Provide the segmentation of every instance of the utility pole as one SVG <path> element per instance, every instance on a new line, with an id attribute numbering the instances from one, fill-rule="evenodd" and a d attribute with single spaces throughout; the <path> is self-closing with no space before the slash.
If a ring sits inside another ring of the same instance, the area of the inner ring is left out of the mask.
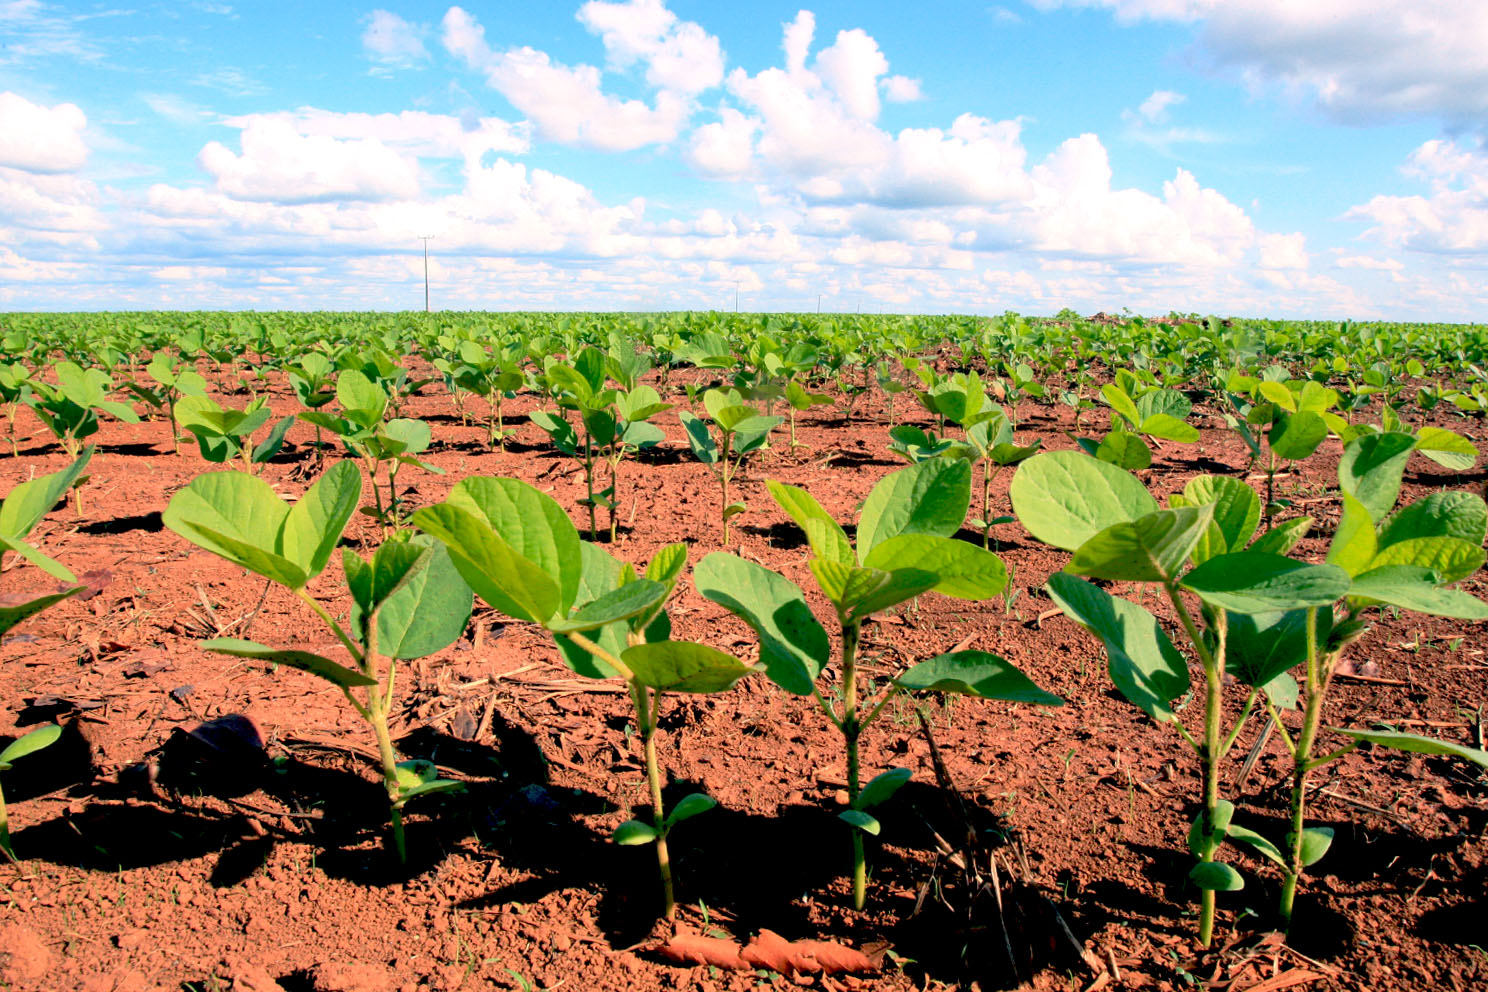
<path id="1" fill-rule="evenodd" d="M 428 243 L 434 236 L 419 236 L 423 243 L 424 253 L 424 277 L 425 299 L 425 309 L 426 313 L 430 312 L 429 276 L 428 275 Z"/>
<path id="2" fill-rule="evenodd" d="M 735 310 L 738 314 L 740 307 L 740 282 L 736 280 L 736 293 Z"/>
<path id="3" fill-rule="evenodd" d="M 821 312 L 821 308 L 822 294 L 818 293 L 817 309 L 817 313 L 820 314 Z"/>

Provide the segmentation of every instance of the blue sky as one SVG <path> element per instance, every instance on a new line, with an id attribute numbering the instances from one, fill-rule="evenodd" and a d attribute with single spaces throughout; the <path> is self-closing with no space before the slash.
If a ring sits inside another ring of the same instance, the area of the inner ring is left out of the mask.
<path id="1" fill-rule="evenodd" d="M 705 3 L 688 0 L 433 4 L 146 3 L 130 7 L 0 0 L 0 309 L 266 308 L 415 308 L 422 305 L 421 235 L 431 235 L 433 301 L 446 309 L 732 309 L 736 290 L 745 309 L 928 312 L 1185 311 L 1281 317 L 1488 321 L 1488 5 L 1474 0 L 1347 0 L 1007 0 L 1003 3 Z"/>

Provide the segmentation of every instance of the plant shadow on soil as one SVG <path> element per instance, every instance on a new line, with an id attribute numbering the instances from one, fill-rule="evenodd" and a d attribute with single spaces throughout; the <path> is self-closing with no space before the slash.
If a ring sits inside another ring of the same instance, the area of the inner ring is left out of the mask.
<path id="1" fill-rule="evenodd" d="M 153 511 L 148 513 L 118 517 L 97 521 L 83 525 L 78 528 L 78 533 L 88 535 L 117 534 L 134 531 L 149 533 L 159 533 L 164 527 L 161 511 Z"/>
<path id="2" fill-rule="evenodd" d="M 137 766 L 116 785 L 89 786 L 97 773 L 87 743 L 72 724 L 47 761 L 7 782 L 17 800 L 70 789 L 89 805 L 20 830 L 12 838 L 25 857 L 105 873 L 217 855 L 208 880 L 215 887 L 235 887 L 261 869 L 281 842 L 315 847 L 315 865 L 327 875 L 371 887 L 393 885 L 432 871 L 472 836 L 507 872 L 529 876 L 460 904 L 462 909 L 531 902 L 560 889 L 581 888 L 598 893 L 598 926 L 612 947 L 628 947 L 646 938 L 661 910 L 654 850 L 649 845 L 622 849 L 583 821 L 615 810 L 608 798 L 580 789 L 553 787 L 538 742 L 525 730 L 498 717 L 492 723 L 495 746 L 465 741 L 424 728 L 397 741 L 404 756 L 429 759 L 466 777 L 466 791 L 414 805 L 407 827 L 408 865 L 398 866 L 384 849 L 387 801 L 365 758 L 327 745 L 294 745 L 290 757 L 271 762 L 265 754 L 204 752 L 197 738 L 180 731 L 156 752 L 152 765 Z M 988 953 L 983 929 L 997 925 L 989 899 L 959 883 L 943 860 L 907 854 L 934 851 L 934 836 L 975 837 L 983 849 L 997 847 L 1008 835 L 1001 819 L 979 806 L 957 815 L 942 792 L 929 784 L 910 783 L 877 812 L 884 832 L 868 840 L 870 923 L 858 923 L 843 905 L 851 836 L 830 802 L 797 802 L 769 816 L 720 807 L 678 827 L 671 844 L 678 896 L 686 904 L 705 904 L 741 938 L 766 927 L 790 938 L 890 940 L 917 972 L 947 980 L 979 979 L 987 989 L 1018 984 L 999 945 Z M 1018 946 L 1029 950 L 1019 967 L 1027 975 L 1047 965 L 1050 940 L 1035 912 L 1014 907 L 1008 918 Z M 667 807 L 700 786 L 676 780 L 664 790 Z M 287 830 L 269 807 L 287 809 L 296 828 Z M 1049 904 L 1038 894 L 1027 899 L 1028 908 Z M 631 815 L 647 820 L 647 810 L 637 806 Z M 812 902 L 828 902 L 824 915 Z"/>

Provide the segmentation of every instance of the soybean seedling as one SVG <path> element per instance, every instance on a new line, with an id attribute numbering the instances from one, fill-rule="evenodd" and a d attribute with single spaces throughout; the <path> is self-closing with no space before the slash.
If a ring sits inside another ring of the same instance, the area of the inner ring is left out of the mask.
<path id="1" fill-rule="evenodd" d="M 853 905 L 862 910 L 866 900 L 866 864 L 863 834 L 879 834 L 879 822 L 869 811 L 893 795 L 912 775 L 910 769 L 891 769 L 862 784 L 859 742 L 863 731 L 900 692 L 937 691 L 1043 705 L 1060 705 L 1062 700 L 1040 689 L 1007 660 L 981 650 L 946 653 L 914 665 L 888 682 L 874 699 L 863 695 L 857 661 L 862 624 L 869 616 L 932 590 L 961 599 L 984 599 L 998 594 L 1007 580 L 1003 561 L 989 551 L 949 537 L 959 529 L 970 504 L 970 467 L 966 462 L 936 459 L 892 473 L 876 485 L 862 507 L 855 546 L 834 520 L 805 489 L 768 481 L 772 497 L 805 532 L 813 555 L 808 563 L 819 587 L 833 607 L 840 636 L 841 700 L 829 701 L 815 682 L 830 660 L 829 636 L 807 606 L 802 590 L 783 576 L 734 555 L 717 552 L 700 561 L 694 574 L 700 594 L 739 615 L 759 636 L 761 661 L 770 679 L 792 694 L 811 696 L 844 740 L 850 807 L 839 816 L 851 826 Z"/>
<path id="2" fill-rule="evenodd" d="M 1263 511 L 1256 493 L 1239 480 L 1200 475 L 1162 510 L 1134 476 L 1075 452 L 1052 453 L 1029 460 L 1014 479 L 1012 497 L 1021 521 L 1038 540 L 1073 551 L 1072 561 L 1046 587 L 1063 612 L 1103 640 L 1113 681 L 1124 697 L 1160 724 L 1170 726 L 1193 748 L 1201 763 L 1203 806 L 1189 833 L 1189 847 L 1199 860 L 1189 875 L 1201 891 L 1200 943 L 1212 940 L 1216 892 L 1242 889 L 1244 878 L 1215 856 L 1226 839 L 1248 844 L 1284 868 L 1281 920 L 1288 922 L 1298 876 L 1327 851 L 1331 830 L 1304 827 L 1306 783 L 1310 772 L 1367 742 L 1488 762 L 1488 755 L 1430 738 L 1346 728 L 1337 731 L 1354 740 L 1336 751 L 1316 759 L 1311 748 L 1321 726 L 1324 696 L 1342 650 L 1363 632 L 1362 609 L 1383 603 L 1451 617 L 1488 618 L 1488 607 L 1458 591 L 1439 588 L 1482 565 L 1481 540 L 1488 514 L 1481 502 L 1459 511 L 1448 498 L 1407 509 L 1391 534 L 1374 526 L 1394 502 L 1412 437 L 1379 435 L 1351 443 L 1340 468 L 1346 510 L 1326 563 L 1311 564 L 1288 557 L 1307 526 L 1281 525 L 1255 537 Z M 1294 762 L 1293 818 L 1284 856 L 1279 847 L 1233 821 L 1234 805 L 1219 796 L 1219 766 L 1259 700 L 1280 728 L 1279 709 L 1295 706 L 1300 696 L 1304 704 L 1303 729 L 1295 740 L 1280 727 Z M 1205 675 L 1203 729 L 1191 734 L 1170 702 L 1189 692 L 1188 664 L 1153 615 L 1136 603 L 1113 596 L 1079 576 L 1157 586 L 1167 598 Z M 1221 696 L 1227 675 L 1248 689 L 1239 719 L 1225 729 Z M 1305 664 L 1305 690 L 1289 672 Z M 1197 597 L 1197 616 L 1184 595 Z"/>
<path id="3" fill-rule="evenodd" d="M 320 410 L 308 411 L 300 416 L 319 427 L 325 427 L 340 437 L 347 450 L 358 457 L 366 468 L 374 501 L 359 511 L 379 522 L 385 539 L 403 523 L 402 504 L 396 481 L 402 467 L 410 465 L 434 474 L 443 474 L 443 470 L 418 458 L 431 444 L 431 431 L 427 422 L 409 418 L 384 419 L 389 407 L 390 394 L 382 382 L 375 382 L 360 370 L 349 369 L 338 374 L 336 394 L 343 413 L 339 417 Z M 380 474 L 386 477 L 387 499 L 385 503 L 378 479 Z"/>
<path id="4" fill-rule="evenodd" d="M 62 728 L 54 723 L 32 731 L 22 736 L 0 751 L 0 773 L 8 771 L 12 768 L 13 762 L 34 752 L 50 746 L 61 736 Z M 17 860 L 10 838 L 8 814 L 3 792 L 0 790 L 0 852 L 13 862 Z"/>
<path id="5" fill-rule="evenodd" d="M 1178 506 L 1163 510 L 1136 477 L 1107 462 L 1074 450 L 1040 454 L 1021 465 L 1009 491 L 1016 515 L 1037 540 L 1075 553 L 1064 571 L 1051 576 L 1046 589 L 1064 613 L 1103 640 L 1113 682 L 1125 698 L 1159 724 L 1172 728 L 1197 754 L 1201 768 L 1202 808 L 1190 831 L 1189 844 L 1198 861 L 1189 876 L 1200 890 L 1200 943 L 1207 946 L 1212 938 L 1217 892 L 1243 888 L 1243 879 L 1232 867 L 1215 859 L 1234 808 L 1219 797 L 1220 765 L 1262 691 L 1284 695 L 1290 662 L 1275 670 L 1263 657 L 1243 664 L 1229 656 L 1251 642 L 1230 635 L 1232 611 L 1260 612 L 1261 604 L 1278 613 L 1332 602 L 1348 588 L 1348 576 L 1333 565 L 1311 566 L 1282 557 L 1289 531 L 1278 529 L 1247 549 L 1261 517 L 1259 499 L 1239 480 L 1209 477 L 1192 480 Z M 1197 734 L 1190 732 L 1171 702 L 1190 691 L 1189 665 L 1153 615 L 1141 605 L 1110 594 L 1080 576 L 1156 586 L 1170 602 L 1204 674 L 1203 725 Z M 1226 671 L 1251 688 L 1240 718 L 1226 733 L 1222 703 Z M 1224 595 L 1226 581 L 1254 593 L 1251 603 Z M 1197 594 L 1203 607 L 1196 619 L 1183 593 Z"/>
<path id="6" fill-rule="evenodd" d="M 201 475 L 173 496 L 163 516 L 165 525 L 189 541 L 289 589 L 323 621 L 345 649 L 350 665 L 305 650 L 276 648 L 248 640 L 221 637 L 203 643 L 206 649 L 303 670 L 335 685 L 374 733 L 390 810 L 393 847 L 401 863 L 407 859 L 401 810 L 414 797 L 459 788 L 459 783 L 439 778 L 430 761 L 400 761 L 390 736 L 388 717 L 394 706 L 397 661 L 430 655 L 458 639 L 468 623 L 473 597 L 441 546 L 405 532 L 383 543 L 368 562 L 347 548 L 341 556 L 351 603 L 349 630 L 306 590 L 307 584 L 324 570 L 360 497 L 363 477 L 354 463 L 345 460 L 332 467 L 291 507 L 264 482 L 247 474 L 229 471 Z"/>
<path id="7" fill-rule="evenodd" d="M 177 422 L 176 409 L 177 400 L 185 396 L 204 394 L 208 385 L 205 379 L 185 362 L 173 362 L 169 354 L 164 351 L 158 351 L 147 366 L 146 371 L 155 384 L 153 387 L 134 381 L 127 382 L 125 386 L 140 399 L 156 411 L 162 411 L 167 415 L 174 452 L 179 454 L 181 440 Z"/>
<path id="8" fill-rule="evenodd" d="M 32 379 L 29 401 L 37 415 L 50 430 L 70 457 L 78 458 L 82 440 L 99 430 L 99 410 L 125 422 L 137 423 L 139 419 L 129 404 L 110 399 L 109 395 L 114 386 L 112 379 L 106 372 L 96 368 L 85 369 L 70 361 L 62 361 L 55 366 L 56 386 Z"/>
<path id="9" fill-rule="evenodd" d="M 281 450 L 286 434 L 295 421 L 294 414 L 283 418 L 272 428 L 264 441 L 256 445 L 252 443 L 251 435 L 268 423 L 272 415 L 264 397 L 253 398 L 242 410 L 223 407 L 208 396 L 199 393 L 182 396 L 174 405 L 174 415 L 185 429 L 196 437 L 202 457 L 209 462 L 224 463 L 235 458 L 241 459 L 244 470 L 251 474 L 255 471 L 254 467 L 268 461 Z"/>
<path id="10" fill-rule="evenodd" d="M 417 510 L 412 523 L 445 544 L 459 572 L 485 603 L 513 619 L 539 624 L 553 636 L 564 662 L 581 677 L 623 679 L 634 710 L 635 726 L 641 744 L 651 801 L 651 822 L 626 821 L 613 837 L 618 844 L 655 844 L 666 918 L 676 915 L 667 837 L 675 825 L 716 805 L 712 799 L 698 792 L 683 798 L 669 812 L 664 808 L 655 738 L 664 695 L 672 692 L 711 693 L 725 690 L 752 670 L 731 656 L 707 645 L 670 640 L 670 619 L 664 608 L 686 566 L 686 545 L 676 543 L 660 550 L 641 574 L 596 545 L 581 540 L 571 520 L 555 500 L 527 484 L 510 478 L 468 477 L 456 484 L 446 502 Z"/>
<path id="11" fill-rule="evenodd" d="M 72 572 L 27 541 L 27 536 L 44 515 L 68 492 L 83 471 L 93 451 L 92 445 L 83 449 L 79 458 L 65 469 L 18 485 L 0 502 L 0 574 L 4 574 L 4 558 L 7 553 L 15 553 L 53 577 L 69 584 L 59 590 L 38 595 L 12 594 L 0 599 L 0 637 L 24 620 L 84 590 Z M 61 733 L 61 727 L 50 725 L 23 735 L 0 752 L 0 772 L 8 771 L 14 761 L 50 745 Z M 14 861 L 15 855 L 9 839 L 7 813 L 3 793 L 0 791 L 0 850 Z"/>
<path id="12" fill-rule="evenodd" d="M 710 435 L 706 422 L 689 412 L 679 411 L 679 418 L 686 432 L 690 448 L 697 459 L 712 470 L 721 483 L 720 508 L 724 547 L 729 544 L 731 518 L 746 510 L 744 502 L 730 502 L 730 486 L 743 458 L 765 444 L 771 430 L 784 420 L 778 416 L 765 416 L 744 402 L 741 394 L 736 390 L 709 389 L 702 395 L 704 405 L 717 436 Z"/>

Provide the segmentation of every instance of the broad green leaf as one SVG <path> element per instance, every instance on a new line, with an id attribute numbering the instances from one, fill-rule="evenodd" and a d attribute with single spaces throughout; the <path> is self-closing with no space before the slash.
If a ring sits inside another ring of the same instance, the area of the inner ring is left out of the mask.
<path id="1" fill-rule="evenodd" d="M 279 549 L 282 555 L 295 563 L 310 577 L 318 575 L 325 567 L 360 499 L 362 488 L 361 470 L 351 460 L 337 463 L 316 481 L 285 515 Z"/>
<path id="2" fill-rule="evenodd" d="M 1227 832 L 1227 839 L 1233 842 L 1240 842 L 1248 845 L 1258 853 L 1282 868 L 1287 868 L 1286 859 L 1280 849 L 1268 839 L 1259 833 L 1239 825 L 1231 824 Z"/>
<path id="3" fill-rule="evenodd" d="M 42 518 L 48 512 L 65 496 L 82 473 L 93 453 L 95 446 L 89 445 L 83 449 L 77 459 L 64 469 L 16 485 L 0 504 L 0 537 L 24 538 Z"/>
<path id="4" fill-rule="evenodd" d="M 76 577 L 73 572 L 29 543 L 19 538 L 0 536 L 0 558 L 3 558 L 3 552 L 8 551 L 14 552 L 51 576 L 65 582 L 76 582 Z"/>
<path id="5" fill-rule="evenodd" d="M 1334 829 L 1330 827 L 1309 827 L 1304 829 L 1302 839 L 1301 860 L 1304 867 L 1310 866 L 1318 862 L 1327 853 L 1334 839 Z"/>
<path id="6" fill-rule="evenodd" d="M 1416 436 L 1415 449 L 1437 463 L 1450 470 L 1461 472 L 1471 469 L 1476 462 L 1478 450 L 1468 439 L 1457 433 L 1445 428 L 1427 426 L 1420 429 Z"/>
<path id="7" fill-rule="evenodd" d="M 1201 538 L 1205 535 L 1213 516 L 1212 506 L 1204 506 L 1157 510 L 1135 520 L 1117 523 L 1096 534 L 1078 548 L 1066 569 L 1069 573 L 1119 581 L 1165 582 L 1175 578 Z"/>
<path id="8" fill-rule="evenodd" d="M 1272 451 L 1278 457 L 1289 461 L 1305 459 L 1313 454 L 1328 434 L 1328 427 L 1320 415 L 1311 411 L 1292 413 L 1277 411 L 1267 438 Z"/>
<path id="9" fill-rule="evenodd" d="M 1340 402 L 1340 397 L 1337 391 L 1323 386 L 1312 380 L 1307 380 L 1303 385 L 1300 393 L 1297 398 L 1297 410 L 1302 411 L 1312 411 L 1320 414 L 1336 406 Z"/>
<path id="10" fill-rule="evenodd" d="M 204 649 L 239 657 L 243 657 L 275 663 L 305 671 L 344 688 L 376 686 L 377 680 L 317 654 L 296 650 L 281 650 L 256 642 L 234 638 L 216 638 L 201 643 Z"/>
<path id="11" fill-rule="evenodd" d="M 881 585 L 852 603 L 850 609 L 850 620 L 860 621 L 873 614 L 897 605 L 936 588 L 939 578 L 935 573 L 915 568 L 897 568 L 887 573 L 887 580 Z"/>
<path id="12" fill-rule="evenodd" d="M 1330 604 L 1350 593 L 1351 580 L 1347 572 L 1335 565 L 1311 565 L 1280 556 L 1245 550 L 1212 559 L 1187 574 L 1180 584 L 1213 606 L 1239 613 L 1270 613 Z"/>
<path id="13" fill-rule="evenodd" d="M 577 602 L 590 602 L 617 588 L 629 578 L 626 566 L 604 549 L 587 541 L 581 541 L 582 569 L 576 597 Z M 617 673 L 610 665 L 564 635 L 555 633 L 554 639 L 564 663 L 582 677 L 599 679 L 616 677 Z M 607 625 L 585 636 L 616 658 L 629 647 L 630 621 L 623 621 Z M 645 632 L 647 640 L 660 641 L 670 638 L 670 621 L 663 608 Z"/>
<path id="14" fill-rule="evenodd" d="M 1488 506 L 1478 494 L 1457 490 L 1432 493 L 1396 511 L 1381 523 L 1378 545 L 1381 549 L 1408 539 L 1430 537 L 1454 537 L 1475 546 L 1482 545 L 1488 530 Z"/>
<path id="15" fill-rule="evenodd" d="M 1286 555 L 1296 547 L 1307 535 L 1313 522 L 1310 517 L 1297 517 L 1277 525 L 1256 539 L 1251 545 L 1249 550 L 1259 553 Z"/>
<path id="16" fill-rule="evenodd" d="M 1438 573 L 1427 568 L 1399 565 L 1389 565 L 1369 570 L 1354 579 L 1349 595 L 1361 599 L 1383 603 L 1426 614 L 1468 620 L 1488 619 L 1488 604 L 1462 591 L 1438 586 Z"/>
<path id="17" fill-rule="evenodd" d="M 1169 703 L 1188 692 L 1190 681 L 1187 663 L 1174 646 L 1153 615 L 1137 604 L 1112 596 L 1085 580 L 1063 573 L 1052 574 L 1046 587 L 1054 601 L 1069 618 L 1092 632 L 1104 643 L 1108 657 L 1108 668 L 1113 682 L 1126 699 L 1158 722 L 1168 722 L 1174 719 Z"/>
<path id="18" fill-rule="evenodd" d="M 663 547 L 654 554 L 646 566 L 645 577 L 671 587 L 685 570 L 689 551 L 687 544 L 683 542 L 677 542 Z"/>
<path id="19" fill-rule="evenodd" d="M 1122 416 L 1134 427 L 1142 421 L 1142 417 L 1135 404 L 1127 393 L 1114 383 L 1103 385 L 1100 391 L 1101 398 L 1115 411 Z"/>
<path id="20" fill-rule="evenodd" d="M 311 577 L 304 566 L 282 554 L 285 522 L 292 509 L 262 480 L 235 470 L 202 474 L 173 495 L 162 516 L 165 526 L 189 541 L 261 575 L 294 589 L 301 588 Z M 303 531 L 299 528 L 289 539 L 292 554 L 303 551 L 303 540 L 295 540 Z"/>
<path id="21" fill-rule="evenodd" d="M 349 368 L 338 375 L 336 387 L 337 400 L 349 416 L 355 412 L 362 414 L 351 418 L 364 427 L 381 420 L 387 401 L 387 393 L 361 371 Z"/>
<path id="22" fill-rule="evenodd" d="M 1346 491 L 1341 494 L 1343 506 L 1340 521 L 1330 545 L 1326 559 L 1327 563 L 1339 566 L 1352 576 L 1356 576 L 1370 568 L 1377 552 L 1377 541 L 1374 521 L 1365 506 Z"/>
<path id="23" fill-rule="evenodd" d="M 997 655 L 980 651 L 970 650 L 943 654 L 913 665 L 895 680 L 898 685 L 908 690 L 949 692 L 989 699 L 1049 706 L 1063 706 L 1063 699 L 1039 688 L 1015 666 Z"/>
<path id="24" fill-rule="evenodd" d="M 421 453 L 429 447 L 432 438 L 429 424 L 421 420 L 406 418 L 398 418 L 388 422 L 383 428 L 383 435 L 401 447 L 399 453 L 414 454 Z"/>
<path id="25" fill-rule="evenodd" d="M 492 530 L 524 558 L 533 563 L 555 583 L 559 592 L 559 611 L 566 612 L 575 602 L 582 565 L 578 533 L 564 509 L 550 496 L 515 478 L 465 477 L 453 487 L 448 498 L 449 504 L 462 507 L 486 521 Z"/>
<path id="26" fill-rule="evenodd" d="M 522 555 L 472 512 L 449 502 L 419 509 L 411 518 L 411 523 L 445 544 L 458 571 L 476 595 L 498 611 L 519 620 L 545 624 L 566 609 L 561 590 L 554 578 L 536 564 Z M 579 558 L 578 548 L 574 547 L 574 558 Z"/>
<path id="27" fill-rule="evenodd" d="M 61 736 L 62 728 L 55 724 L 50 724 L 24 734 L 0 751 L 0 771 L 7 770 L 17 760 L 51 745 Z"/>
<path id="28" fill-rule="evenodd" d="M 1262 613 L 1258 614 L 1230 613 L 1227 617 L 1226 642 L 1226 671 L 1244 685 L 1259 688 L 1269 687 L 1279 676 L 1307 659 L 1306 610 L 1294 610 L 1281 613 Z M 1325 646 L 1332 625 L 1332 610 L 1319 607 L 1316 622 L 1317 643 L 1320 650 Z"/>
<path id="29" fill-rule="evenodd" d="M 876 818 L 860 810 L 854 809 L 848 809 L 838 813 L 838 818 L 852 826 L 874 836 L 880 834 L 881 826 Z"/>
<path id="30" fill-rule="evenodd" d="M 830 657 L 830 644 L 826 632 L 812 614 L 800 589 L 787 579 L 764 567 L 723 552 L 715 552 L 702 559 L 694 569 L 694 581 L 700 594 L 737 614 L 755 631 L 760 643 L 760 659 L 770 679 L 787 691 L 797 695 L 808 695 L 813 692 L 815 680 Z"/>
<path id="31" fill-rule="evenodd" d="M 551 619 L 545 623 L 549 630 L 559 633 L 569 633 L 595 630 L 606 625 L 648 613 L 667 596 L 669 590 L 666 585 L 646 579 L 638 579 L 621 585 L 578 609 L 568 617 Z"/>
<path id="32" fill-rule="evenodd" d="M 970 503 L 971 466 L 963 460 L 936 459 L 901 469 L 886 476 L 875 485 L 864 503 L 857 530 L 857 552 L 861 561 L 878 545 L 891 538 L 905 534 L 925 534 L 946 537 L 956 534 L 964 522 Z"/>
<path id="33" fill-rule="evenodd" d="M 1289 387 L 1280 382 L 1262 381 L 1257 384 L 1257 391 L 1269 402 L 1279 407 L 1281 411 L 1295 413 L 1298 409 L 1296 396 Z"/>
<path id="34" fill-rule="evenodd" d="M 374 594 L 377 607 L 377 646 L 379 654 L 400 659 L 422 658 L 436 652 L 458 640 L 468 625 L 473 603 L 473 592 L 460 574 L 444 545 L 428 536 L 417 536 L 405 542 L 387 542 L 374 555 L 372 570 L 377 588 Z M 353 604 L 353 622 L 359 629 L 363 622 L 360 604 Z M 396 567 L 406 559 L 409 568 L 400 574 Z M 384 565 L 383 557 L 392 554 L 399 560 Z M 427 561 L 420 563 L 425 552 L 429 555 Z"/>
<path id="35" fill-rule="evenodd" d="M 1451 584 L 1471 575 L 1484 565 L 1485 553 L 1481 547 L 1453 537 L 1440 536 L 1409 539 L 1398 541 L 1378 551 L 1370 564 L 1371 569 L 1394 565 L 1400 565 L 1431 569 L 1437 573 L 1441 584 Z"/>
<path id="36" fill-rule="evenodd" d="M 630 820 L 621 824 L 612 834 L 612 840 L 615 844 L 625 846 L 636 846 L 655 842 L 659 836 L 654 827 L 636 820 Z"/>
<path id="37" fill-rule="evenodd" d="M 891 577 L 887 571 L 857 566 L 853 564 L 819 558 L 809 560 L 808 565 L 824 595 L 840 613 L 846 613 L 854 605 L 888 583 Z"/>
<path id="38" fill-rule="evenodd" d="M 400 790 L 411 790 L 437 780 L 438 774 L 437 766 L 433 762 L 426 759 L 411 759 L 396 763 L 394 770 L 396 783 Z"/>
<path id="39" fill-rule="evenodd" d="M 1372 520 L 1379 522 L 1393 509 L 1399 493 L 1404 469 L 1415 444 L 1415 437 L 1399 432 L 1362 436 L 1347 444 L 1339 464 L 1338 475 L 1341 488 L 1359 500 L 1369 512 Z"/>
<path id="40" fill-rule="evenodd" d="M 766 485 L 775 500 L 805 533 L 814 554 L 822 560 L 851 564 L 856 560 L 853 546 L 840 526 L 805 489 L 767 480 Z"/>
<path id="41" fill-rule="evenodd" d="M 906 768 L 892 768 L 876 776 L 864 785 L 851 807 L 858 810 L 870 809 L 885 802 L 913 778 L 913 770 Z"/>
<path id="42" fill-rule="evenodd" d="M 1189 877 L 1200 889 L 1208 891 L 1238 891 L 1244 888 L 1244 880 L 1234 869 L 1224 863 L 1211 861 L 1198 863 L 1190 870 Z"/>
<path id="43" fill-rule="evenodd" d="M 1165 413 L 1156 413 L 1141 421 L 1137 429 L 1138 433 L 1165 440 L 1187 444 L 1196 443 L 1200 438 L 1199 430 L 1175 417 Z"/>
<path id="44" fill-rule="evenodd" d="M 278 422 L 264 441 L 255 447 L 251 454 L 251 460 L 256 464 L 267 462 L 275 456 L 282 448 L 286 434 L 295 421 L 295 415 L 289 415 Z"/>
<path id="45" fill-rule="evenodd" d="M 753 670 L 727 653 L 703 644 L 688 642 L 663 641 L 632 646 L 623 651 L 621 658 L 642 684 L 660 691 L 694 693 L 716 693 L 727 689 Z"/>
<path id="46" fill-rule="evenodd" d="M 1126 471 L 1138 471 L 1149 467 L 1152 462 L 1152 450 L 1139 434 L 1123 430 L 1112 430 L 1096 447 L 1092 454 L 1099 460 Z"/>
<path id="47" fill-rule="evenodd" d="M 1026 529 L 1040 542 L 1071 551 L 1099 532 L 1112 525 L 1144 516 L 1160 508 L 1143 484 L 1128 473 L 1080 452 L 1063 451 L 1038 454 L 1021 465 L 1011 482 L 1010 495 L 1015 514 Z"/>
<path id="48" fill-rule="evenodd" d="M 1202 475 L 1189 480 L 1182 493 L 1190 506 L 1213 505 L 1212 533 L 1216 528 L 1222 541 L 1201 541 L 1196 553 L 1195 565 L 1216 555 L 1243 549 L 1249 542 L 1258 527 L 1262 510 L 1260 499 L 1253 489 L 1241 480 L 1220 476 Z"/>
<path id="49" fill-rule="evenodd" d="M 1188 846 L 1191 853 L 1200 858 L 1210 855 L 1220 847 L 1227 835 L 1234 813 L 1234 806 L 1232 802 L 1220 799 L 1216 802 L 1209 830 L 1204 830 L 1205 811 L 1202 809 L 1197 813 L 1188 833 Z"/>
<path id="50" fill-rule="evenodd" d="M 706 812 L 717 806 L 717 801 L 702 793 L 691 793 L 679 801 L 665 818 L 665 825 L 669 827 Z"/>
<path id="51" fill-rule="evenodd" d="M 709 432 L 706 424 L 701 419 L 686 411 L 680 411 L 678 417 L 684 428 L 690 447 L 696 459 L 705 464 L 715 464 L 719 458 L 719 451 Z"/>
<path id="52" fill-rule="evenodd" d="M 912 569 L 933 574 L 936 578 L 934 590 L 945 595 L 968 600 L 986 599 L 1001 593 L 1007 582 L 1006 566 L 996 554 L 964 541 L 924 534 L 904 534 L 881 542 L 868 553 L 864 562 L 867 567 L 895 571 Z"/>
<path id="53" fill-rule="evenodd" d="M 1353 728 L 1330 728 L 1336 732 L 1353 738 L 1359 741 L 1409 752 L 1461 758 L 1488 769 L 1488 751 L 1483 750 L 1456 743 L 1418 735 L 1388 730 L 1369 730 Z"/>

